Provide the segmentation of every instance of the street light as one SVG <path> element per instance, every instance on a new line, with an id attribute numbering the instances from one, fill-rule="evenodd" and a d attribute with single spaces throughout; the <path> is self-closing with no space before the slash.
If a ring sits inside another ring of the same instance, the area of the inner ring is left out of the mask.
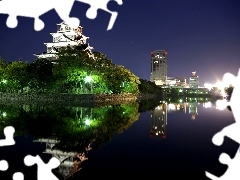
<path id="1" fill-rule="evenodd" d="M 90 76 L 86 76 L 85 78 L 85 82 L 90 83 L 91 92 L 92 94 L 92 83 L 91 85 L 92 77 Z"/>
<path id="2" fill-rule="evenodd" d="M 89 126 L 91 122 L 90 123 L 90 119 L 86 119 L 85 121 L 85 125 Z"/>
<path id="3" fill-rule="evenodd" d="M 86 76 L 85 78 L 85 82 L 89 82 L 90 83 L 92 79 L 91 76 Z"/>

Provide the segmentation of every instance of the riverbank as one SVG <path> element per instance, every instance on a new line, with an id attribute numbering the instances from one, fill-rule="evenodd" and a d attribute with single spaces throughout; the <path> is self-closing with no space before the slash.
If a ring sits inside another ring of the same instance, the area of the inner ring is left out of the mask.
<path id="1" fill-rule="evenodd" d="M 67 105 L 76 106 L 89 106 L 93 107 L 106 105 L 110 105 L 123 104 L 135 101 L 154 99 L 164 99 L 167 97 L 173 99 L 178 98 L 183 96 L 172 96 L 161 94 L 159 95 L 146 93 L 134 94 L 18 94 L 4 93 L 0 93 L 0 104 L 43 104 L 47 104 L 51 105 L 54 104 L 62 106 L 69 106 Z M 203 95 L 197 94 L 195 95 L 191 95 L 188 97 L 203 97 L 217 99 L 221 99 L 221 97 L 212 95 L 213 96 L 207 95 Z"/>
<path id="2" fill-rule="evenodd" d="M 75 106 L 73 105 L 84 106 L 99 106 L 107 104 L 109 105 L 120 104 L 126 103 L 138 100 L 151 99 L 156 98 L 159 96 L 152 94 L 136 94 L 138 95 L 132 94 L 16 94 L 4 93 L 0 93 L 0 103 L 3 104 L 47 104 L 68 105 Z"/>

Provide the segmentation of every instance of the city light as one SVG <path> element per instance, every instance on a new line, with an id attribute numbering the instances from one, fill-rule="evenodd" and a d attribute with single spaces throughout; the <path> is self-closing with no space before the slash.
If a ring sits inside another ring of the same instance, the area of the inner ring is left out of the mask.
<path id="1" fill-rule="evenodd" d="M 205 83 L 204 86 L 206 88 L 209 90 L 211 90 L 213 86 L 213 85 L 209 83 Z"/>
<path id="2" fill-rule="evenodd" d="M 205 102 L 204 104 L 203 102 L 203 107 L 208 108 L 210 108 L 212 104 L 210 103 L 212 102 Z"/>

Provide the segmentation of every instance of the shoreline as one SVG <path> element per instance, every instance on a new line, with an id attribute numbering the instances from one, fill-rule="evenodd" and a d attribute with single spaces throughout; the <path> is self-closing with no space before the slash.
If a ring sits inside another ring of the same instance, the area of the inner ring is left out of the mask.
<path id="1" fill-rule="evenodd" d="M 67 106 L 70 105 L 76 106 L 74 105 L 87 106 L 97 106 L 108 105 L 121 104 L 142 100 L 159 99 L 167 97 L 175 97 L 177 96 L 172 96 L 161 94 L 158 95 L 154 94 L 145 93 L 133 94 L 18 94 L 4 93 L 0 93 L 0 104 L 50 104 L 48 105 L 54 104 Z M 190 96 L 199 97 L 203 97 L 220 99 L 221 97 L 210 95 L 206 96 L 206 95 L 203 96 L 199 94 L 195 94 L 197 95 L 192 95 Z M 181 97 L 183 96 L 178 96 Z"/>
<path id="2" fill-rule="evenodd" d="M 0 93 L 0 104 L 49 104 L 66 105 L 94 106 L 109 105 L 110 105 L 126 103 L 145 99 L 152 99 L 158 96 L 151 94 L 98 94 L 18 94 L 4 93 Z"/>

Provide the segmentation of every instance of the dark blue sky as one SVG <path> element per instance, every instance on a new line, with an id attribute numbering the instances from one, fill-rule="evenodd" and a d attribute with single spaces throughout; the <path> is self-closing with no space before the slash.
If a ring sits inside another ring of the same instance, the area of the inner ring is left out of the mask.
<path id="1" fill-rule="evenodd" d="M 83 27 L 83 34 L 90 37 L 88 41 L 95 51 L 100 51 L 108 56 L 114 63 L 123 65 L 130 70 L 140 78 L 149 80 L 150 74 L 150 52 L 154 50 L 164 50 L 168 51 L 168 76 L 182 76 L 187 77 L 187 82 L 192 71 L 196 71 L 200 79 L 200 86 L 206 82 L 215 83 L 217 79 L 221 79 L 225 72 L 230 72 L 236 75 L 240 66 L 240 0 L 137 0 L 123 0 L 123 5 L 119 6 L 114 2 L 109 2 L 109 9 L 117 11 L 119 13 L 112 30 L 106 32 L 110 16 L 107 12 L 99 10 L 96 20 L 90 20 L 84 15 L 89 6 L 76 1 L 70 15 L 79 18 Z M 17 28 L 11 29 L 6 26 L 6 20 L 8 16 L 4 14 L 0 14 L 0 56 L 7 61 L 15 61 L 21 58 L 25 61 L 32 62 L 35 58 L 32 53 L 39 53 L 46 51 L 46 47 L 43 43 L 52 41 L 52 36 L 48 33 L 56 31 L 56 24 L 62 22 L 57 13 L 53 10 L 44 14 L 40 17 L 45 23 L 44 29 L 38 32 L 33 29 L 33 18 L 18 17 L 18 24 Z"/>

